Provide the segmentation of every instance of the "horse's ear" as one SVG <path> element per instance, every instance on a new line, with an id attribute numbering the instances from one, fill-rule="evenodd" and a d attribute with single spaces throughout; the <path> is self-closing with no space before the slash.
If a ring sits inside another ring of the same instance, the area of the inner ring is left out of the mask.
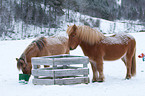
<path id="1" fill-rule="evenodd" d="M 75 25 L 74 23 L 74 27 L 78 27 Z"/>
<path id="2" fill-rule="evenodd" d="M 18 58 L 16 58 L 16 61 L 18 61 Z"/>
<path id="3" fill-rule="evenodd" d="M 77 28 L 77 27 L 74 23 L 73 27 L 75 31 Z"/>
<path id="4" fill-rule="evenodd" d="M 69 27 L 69 25 L 66 26 Z"/>

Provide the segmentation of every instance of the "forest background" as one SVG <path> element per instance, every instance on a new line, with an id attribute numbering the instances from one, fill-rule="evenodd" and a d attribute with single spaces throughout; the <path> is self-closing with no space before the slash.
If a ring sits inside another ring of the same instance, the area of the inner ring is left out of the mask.
<path id="1" fill-rule="evenodd" d="M 100 24 L 102 19 L 110 22 L 110 21 L 114 23 L 118 20 L 122 23 L 127 23 L 132 25 L 130 26 L 137 26 L 139 25 L 143 27 L 139 30 L 136 32 L 140 32 L 144 31 L 145 21 L 145 0 L 0 0 L 0 40 L 4 40 L 11 39 L 16 40 L 29 38 L 33 38 L 41 35 L 42 36 L 51 36 L 56 34 L 59 32 L 64 32 L 66 29 L 66 24 L 77 24 L 88 25 L 92 27 L 95 27 L 100 28 Z M 111 27 L 115 27 L 116 22 L 115 24 L 111 25 Z M 79 12 L 79 16 L 73 14 L 78 14 Z M 113 31 L 108 33 L 116 32 L 111 30 L 111 31 Z M 104 33 L 106 32 L 101 31 Z M 90 17 L 85 17 L 88 16 Z"/>

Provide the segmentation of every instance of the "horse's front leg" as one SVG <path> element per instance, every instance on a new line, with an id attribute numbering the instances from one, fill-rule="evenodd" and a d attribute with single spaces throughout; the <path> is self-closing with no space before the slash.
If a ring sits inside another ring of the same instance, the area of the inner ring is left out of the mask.
<path id="1" fill-rule="evenodd" d="M 91 65 L 93 73 L 93 77 L 92 82 L 97 82 L 98 77 L 98 73 L 96 65 L 96 62 L 92 60 L 90 60 Z"/>
<path id="2" fill-rule="evenodd" d="M 103 60 L 102 59 L 98 59 L 96 62 L 97 69 L 99 73 L 99 79 L 98 77 L 97 82 L 103 82 L 104 80 L 103 67 Z"/>

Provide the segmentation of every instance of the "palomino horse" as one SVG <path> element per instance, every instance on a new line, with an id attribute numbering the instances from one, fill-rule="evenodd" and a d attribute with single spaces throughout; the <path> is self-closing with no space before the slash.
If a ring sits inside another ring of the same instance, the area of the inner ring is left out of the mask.
<path id="1" fill-rule="evenodd" d="M 67 38 L 62 36 L 63 37 L 50 37 L 48 38 L 42 37 L 33 41 L 25 50 L 22 54 L 19 59 L 17 58 L 16 57 L 17 63 L 17 67 L 20 71 L 20 68 L 24 74 L 31 74 L 32 65 L 31 64 L 31 57 L 49 56 L 52 55 L 67 54 L 69 54 L 68 40 Z"/>
<path id="2" fill-rule="evenodd" d="M 121 58 L 125 64 L 127 69 L 126 79 L 129 79 L 136 74 L 136 60 L 135 56 L 136 50 L 136 43 L 135 39 L 131 35 L 123 33 L 114 35 L 109 37 L 104 36 L 104 35 L 96 30 L 93 29 L 88 26 L 81 26 L 71 25 L 73 26 L 68 26 L 67 33 L 69 35 L 69 39 L 68 44 L 71 50 L 75 49 L 79 44 L 82 49 L 85 55 L 89 57 L 92 68 L 93 74 L 93 78 L 92 82 L 102 82 L 104 81 L 103 66 L 103 60 L 110 60 L 108 61 L 115 60 Z"/>

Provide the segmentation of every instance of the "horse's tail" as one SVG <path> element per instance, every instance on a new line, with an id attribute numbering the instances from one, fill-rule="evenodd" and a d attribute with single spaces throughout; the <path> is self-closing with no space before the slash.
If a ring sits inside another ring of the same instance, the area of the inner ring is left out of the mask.
<path id="1" fill-rule="evenodd" d="M 131 72 L 132 76 L 135 76 L 136 74 L 136 49 L 134 52 L 134 56 L 132 58 L 132 63 Z"/>

